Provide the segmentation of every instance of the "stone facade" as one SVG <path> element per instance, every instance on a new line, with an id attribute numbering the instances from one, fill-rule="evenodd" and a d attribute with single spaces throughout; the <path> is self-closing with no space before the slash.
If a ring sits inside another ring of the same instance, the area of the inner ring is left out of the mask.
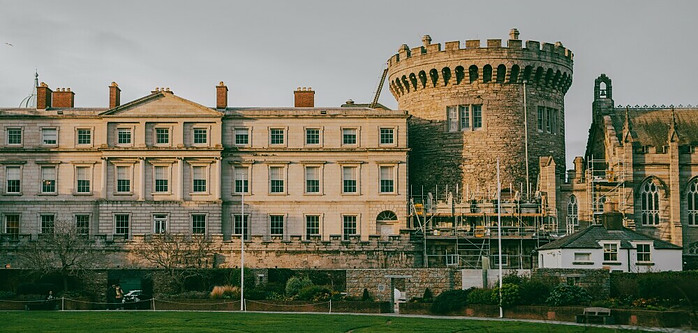
<path id="1" fill-rule="evenodd" d="M 346 271 L 347 287 L 347 295 L 353 297 L 362 297 L 364 289 L 368 290 L 370 296 L 379 301 L 393 301 L 394 294 L 393 291 L 396 287 L 405 295 L 407 300 L 417 297 L 422 297 L 426 288 L 428 288 L 432 291 L 433 295 L 437 295 L 444 291 L 456 289 L 460 289 L 461 283 L 461 273 L 457 270 L 445 268 L 426 268 L 424 269 L 351 269 Z"/>
<path id="2" fill-rule="evenodd" d="M 478 189 L 496 186 L 496 159 L 500 158 L 502 184 L 512 184 L 517 189 L 526 187 L 526 148 L 528 148 L 528 175 L 531 188 L 535 189 L 539 157 L 552 156 L 558 165 L 557 170 L 562 175 L 565 166 L 564 95 L 572 83 L 572 52 L 559 43 L 551 44 L 528 41 L 524 45 L 513 28 L 506 46 L 498 39 L 487 40 L 487 45 L 482 47 L 479 40 L 467 40 L 463 49 L 459 41 L 445 42 L 445 49 L 439 44 L 432 44 L 430 36 L 423 36 L 423 46 L 410 49 L 404 44 L 397 54 L 389 59 L 389 86 L 401 109 L 408 110 L 412 116 L 410 120 L 410 181 L 414 188 L 423 186 L 431 191 L 437 186 L 460 186 L 463 192 L 468 188 L 473 194 Z M 528 147 L 526 147 L 526 123 L 528 132 Z"/>

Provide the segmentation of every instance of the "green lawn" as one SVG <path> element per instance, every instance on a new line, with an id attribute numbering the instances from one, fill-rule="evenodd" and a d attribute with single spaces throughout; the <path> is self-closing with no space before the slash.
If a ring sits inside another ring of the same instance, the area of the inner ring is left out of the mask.
<path id="1" fill-rule="evenodd" d="M 445 318 L 441 319 L 358 315 L 291 314 L 242 313 L 228 312 L 158 312 L 136 311 L 81 312 L 17 311 L 0 312 L 0 332 L 74 332 L 78 331 L 143 332 L 214 332 L 218 331 L 247 332 L 285 332 L 289 333 L 306 332 L 444 332 L 532 332 L 536 333 L 551 332 L 617 332 L 621 330 L 535 323 L 468 320 Z"/>

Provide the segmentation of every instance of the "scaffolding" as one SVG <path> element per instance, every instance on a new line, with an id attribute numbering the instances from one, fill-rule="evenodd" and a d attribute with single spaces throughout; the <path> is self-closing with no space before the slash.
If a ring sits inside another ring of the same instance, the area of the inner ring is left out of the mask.
<path id="1" fill-rule="evenodd" d="M 593 155 L 588 159 L 586 172 L 587 196 L 589 219 L 593 224 L 597 224 L 601 223 L 601 214 L 603 213 L 606 202 L 612 202 L 617 204 L 617 210 L 625 215 L 629 212 L 630 207 L 628 198 L 630 194 L 626 189 L 626 179 L 628 175 L 628 168 L 624 156 L 619 156 L 615 155 L 609 162 L 604 159 L 594 159 Z"/>

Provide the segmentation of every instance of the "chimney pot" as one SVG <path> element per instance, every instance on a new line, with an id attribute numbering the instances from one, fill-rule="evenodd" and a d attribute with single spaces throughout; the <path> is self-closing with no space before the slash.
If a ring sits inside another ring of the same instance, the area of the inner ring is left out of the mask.
<path id="1" fill-rule="evenodd" d="M 219 85 L 217 86 L 216 87 L 216 108 L 219 109 L 225 109 L 227 108 L 228 96 L 228 89 L 225 85 L 223 81 L 220 81 Z"/>
<path id="2" fill-rule="evenodd" d="M 303 87 L 301 90 L 300 86 L 294 93 L 294 107 L 314 107 L 314 96 L 315 92 L 313 91 L 311 87 Z"/>

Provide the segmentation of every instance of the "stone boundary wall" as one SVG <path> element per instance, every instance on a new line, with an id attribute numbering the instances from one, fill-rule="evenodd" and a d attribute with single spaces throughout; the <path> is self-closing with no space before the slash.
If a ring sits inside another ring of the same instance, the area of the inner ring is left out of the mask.
<path id="1" fill-rule="evenodd" d="M 557 279 L 561 283 L 575 284 L 585 288 L 594 299 L 606 299 L 610 297 L 610 273 L 608 270 L 598 269 L 553 269 L 546 268 L 542 269 L 537 269 L 533 271 L 532 277 L 546 279 Z"/>
<path id="2" fill-rule="evenodd" d="M 364 288 L 368 290 L 370 296 L 377 301 L 392 301 L 393 293 L 391 279 L 404 279 L 405 290 L 400 290 L 405 293 L 407 300 L 416 297 L 422 297 L 426 288 L 429 288 L 435 296 L 444 291 L 455 289 L 460 289 L 461 283 L 461 274 L 459 270 L 447 268 L 415 268 L 407 269 L 392 268 L 388 269 L 348 269 L 346 272 L 347 285 L 346 286 L 347 296 L 354 297 L 362 297 Z"/>

